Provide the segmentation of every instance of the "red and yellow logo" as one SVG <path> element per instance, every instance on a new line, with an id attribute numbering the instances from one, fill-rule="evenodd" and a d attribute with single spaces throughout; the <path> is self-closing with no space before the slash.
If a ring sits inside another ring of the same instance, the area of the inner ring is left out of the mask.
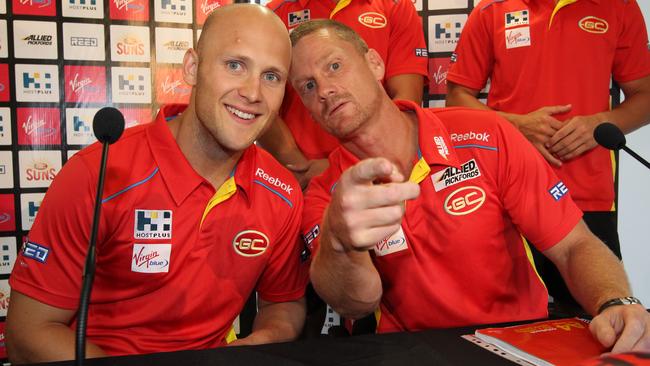
<path id="1" fill-rule="evenodd" d="M 269 238 L 264 234 L 255 230 L 246 230 L 237 234 L 233 241 L 233 247 L 238 254 L 247 257 L 251 257 L 258 256 L 264 253 L 269 246 Z"/>
<path id="2" fill-rule="evenodd" d="M 461 187 L 450 194 L 446 199 L 444 203 L 444 208 L 447 213 L 453 215 L 465 215 L 475 211 L 482 206 L 486 199 L 486 195 L 484 190 L 475 186 L 469 186 L 467 187 Z"/>
<path id="3" fill-rule="evenodd" d="M 384 28 L 387 23 L 386 17 L 382 14 L 375 12 L 368 12 L 361 14 L 358 18 L 358 20 L 361 24 L 370 28 Z"/>
<path id="4" fill-rule="evenodd" d="M 591 16 L 583 17 L 579 22 L 579 27 L 586 32 L 598 34 L 603 34 L 607 32 L 609 27 L 608 23 L 603 19 Z"/>

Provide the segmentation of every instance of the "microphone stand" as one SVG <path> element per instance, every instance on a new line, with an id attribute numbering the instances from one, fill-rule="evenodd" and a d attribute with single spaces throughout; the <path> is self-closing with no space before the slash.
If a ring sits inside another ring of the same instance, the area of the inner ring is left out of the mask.
<path id="1" fill-rule="evenodd" d="M 103 146 L 98 182 L 98 188 L 95 201 L 93 219 L 90 240 L 83 273 L 82 288 L 79 302 L 76 334 L 75 363 L 76 366 L 82 366 L 85 358 L 86 350 L 86 335 L 88 312 L 89 301 L 95 274 L 96 254 L 96 242 L 101 210 L 102 199 L 104 187 L 104 179 L 108 155 L 109 141 L 104 141 Z"/>
<path id="2" fill-rule="evenodd" d="M 633 157 L 647 168 L 650 169 L 650 163 L 646 160 L 640 156 L 632 150 L 627 147 L 625 145 L 621 148 Z"/>

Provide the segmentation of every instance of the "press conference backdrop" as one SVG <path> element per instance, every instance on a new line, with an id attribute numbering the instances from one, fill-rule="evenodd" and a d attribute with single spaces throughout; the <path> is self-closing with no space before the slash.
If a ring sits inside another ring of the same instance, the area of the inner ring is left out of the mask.
<path id="1" fill-rule="evenodd" d="M 631 281 L 634 292 L 644 303 L 646 307 L 650 306 L 650 268 L 648 264 L 650 257 L 650 171 L 644 167 L 623 151 L 620 155 L 619 178 L 619 229 L 623 259 Z M 650 126 L 646 126 L 626 136 L 627 140 L 627 145 L 649 161 L 650 159 Z M 643 12 L 647 28 L 650 33 L 650 2 L 645 0 L 637 0 Z"/>
<path id="2" fill-rule="evenodd" d="M 188 101 L 190 89 L 182 80 L 181 63 L 185 50 L 196 43 L 206 16 L 214 9 L 234 0 L 0 0 L 0 338 L 0 358 L 4 357 L 4 318 L 9 300 L 8 279 L 21 242 L 30 229 L 47 187 L 70 156 L 93 141 L 91 122 L 95 111 L 106 105 L 114 105 L 124 113 L 128 127 L 148 122 L 161 104 Z M 641 285 L 650 281 L 650 269 L 645 262 L 650 258 L 650 246 L 647 237 L 647 216 L 642 209 L 649 206 L 649 194 L 642 187 L 650 187 L 650 176 L 622 153 L 621 166 L 621 226 L 624 258 L 638 296 L 650 304 L 650 289 Z M 412 0 L 422 19 L 429 52 L 429 83 L 425 105 L 443 106 L 450 57 L 469 13 L 479 0 Z M 630 144 L 650 157 L 650 129 L 629 136 Z M 641 0 L 647 20 L 650 13 L 650 5 Z"/>

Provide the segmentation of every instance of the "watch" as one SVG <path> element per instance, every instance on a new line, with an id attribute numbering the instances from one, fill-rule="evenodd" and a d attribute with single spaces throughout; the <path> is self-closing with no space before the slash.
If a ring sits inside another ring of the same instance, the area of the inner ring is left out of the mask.
<path id="1" fill-rule="evenodd" d="M 600 306 L 598 310 L 598 314 L 602 313 L 604 310 L 612 306 L 621 305 L 641 304 L 641 302 L 638 298 L 631 296 L 627 296 L 629 297 L 623 297 L 611 299 L 607 301 Z"/>

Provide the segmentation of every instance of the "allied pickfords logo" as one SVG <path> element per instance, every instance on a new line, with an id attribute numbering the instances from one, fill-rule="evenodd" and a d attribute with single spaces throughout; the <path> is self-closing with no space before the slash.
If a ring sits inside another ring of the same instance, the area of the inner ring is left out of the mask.
<path id="1" fill-rule="evenodd" d="M 67 108 L 65 112 L 66 114 L 66 129 L 67 145 L 87 145 L 92 143 L 96 140 L 93 133 L 92 127 L 92 123 L 94 116 L 98 110 L 98 108 Z"/>
<path id="2" fill-rule="evenodd" d="M 443 137 L 439 136 L 435 136 L 434 139 L 434 143 L 435 141 L 436 148 L 440 156 L 446 160 L 447 160 L 450 153 L 446 144 Z"/>
<path id="3" fill-rule="evenodd" d="M 484 203 L 486 199 L 485 191 L 481 188 L 476 186 L 465 186 L 457 189 L 447 196 L 444 202 L 444 209 L 448 214 L 457 216 L 469 214 L 479 209 Z"/>
<path id="4" fill-rule="evenodd" d="M 455 15 L 443 15 L 429 16 L 428 22 L 429 26 L 428 32 L 429 38 L 429 52 L 452 52 L 456 47 L 463 27 L 468 16 L 464 14 L 457 14 Z"/>
<path id="5" fill-rule="evenodd" d="M 149 27 L 137 26 L 132 26 L 112 25 L 110 29 L 111 43 L 111 56 L 113 61 L 138 62 L 148 62 L 150 59 L 149 32 Z"/>
<path id="6" fill-rule="evenodd" d="M 172 244 L 139 244 L 135 243 L 133 247 L 131 269 L 133 272 L 146 273 L 164 273 L 169 272 Z"/>
<path id="7" fill-rule="evenodd" d="M 16 259 L 17 252 L 16 239 L 13 237 L 0 237 L 0 274 L 10 274 L 13 268 L 14 263 Z"/>
<path id="8" fill-rule="evenodd" d="M 56 175 L 60 171 L 62 164 L 61 151 L 34 150 L 32 151 L 19 151 L 20 184 L 21 188 L 44 188 L 49 186 Z"/>
<path id="9" fill-rule="evenodd" d="M 149 21 L 149 0 L 109 0 L 110 14 L 111 19 L 131 20 L 144 21 Z"/>
<path id="10" fill-rule="evenodd" d="M 192 47 L 193 38 L 191 29 L 168 28 L 164 27 L 156 27 L 155 32 L 156 56 L 156 62 L 161 63 L 171 63 L 182 64 L 185 53 L 188 48 Z"/>
<path id="11" fill-rule="evenodd" d="M 236 253 L 245 257 L 253 257 L 261 255 L 267 250 L 270 244 L 268 237 L 262 232 L 255 230 L 246 230 L 238 233 L 233 240 L 233 246 Z"/>
<path id="12" fill-rule="evenodd" d="M 435 57 L 429 59 L 429 94 L 440 94 L 444 95 L 447 91 L 447 76 L 450 66 L 450 59 L 447 57 Z"/>
<path id="13" fill-rule="evenodd" d="M 171 239 L 172 235 L 172 210 L 151 210 L 135 209 L 135 216 L 134 239 Z"/>
<path id="14" fill-rule="evenodd" d="M 19 145 L 56 145 L 61 144 L 59 108 L 17 108 L 18 141 Z"/>
<path id="15" fill-rule="evenodd" d="M 112 97 L 114 103 L 140 103 L 147 104 L 151 102 L 151 76 L 149 68 L 125 67 L 112 67 L 111 78 L 112 76 Z"/>
<path id="16" fill-rule="evenodd" d="M 13 22 L 14 28 L 14 53 L 16 58 L 45 59 L 58 59 L 57 42 L 57 37 L 56 22 L 28 21 L 17 20 Z"/>
<path id="17" fill-rule="evenodd" d="M 13 0 L 12 5 L 12 12 L 15 14 L 29 15 L 50 16 L 56 16 L 56 2 L 51 0 Z"/>
<path id="18" fill-rule="evenodd" d="M 5 317 L 6 317 L 8 308 L 10 301 L 10 287 L 8 281 L 9 280 L 0 280 L 0 316 Z"/>
<path id="19" fill-rule="evenodd" d="M 26 231 L 30 230 L 35 220 L 37 214 L 40 207 L 45 194 L 43 193 L 27 193 L 25 194 L 21 194 L 20 198 L 21 210 L 21 224 L 22 230 Z"/>
<path id="20" fill-rule="evenodd" d="M 603 34 L 607 32 L 609 28 L 609 25 L 607 21 L 603 19 L 591 16 L 588 16 L 581 19 L 578 24 L 581 29 L 587 32 L 592 33 L 599 34 Z"/>
<path id="21" fill-rule="evenodd" d="M 192 0 L 155 0 L 155 20 L 161 22 L 188 23 L 192 23 Z"/>
<path id="22" fill-rule="evenodd" d="M 103 18 L 104 8 L 104 4 L 103 0 L 67 0 L 62 2 L 62 11 L 63 15 L 67 17 L 90 18 L 94 18 L 99 19 Z"/>
<path id="23" fill-rule="evenodd" d="M 196 23 L 201 26 L 205 21 L 208 15 L 217 8 L 228 4 L 232 4 L 233 0 L 195 0 L 196 14 Z"/>
<path id="24" fill-rule="evenodd" d="M 20 102 L 59 102 L 59 89 L 58 85 L 59 77 L 57 65 L 42 65 L 16 64 L 15 70 L 16 99 Z"/>
<path id="25" fill-rule="evenodd" d="M 101 66 L 90 66 L 64 65 L 65 83 L 65 101 L 73 103 L 102 103 L 106 102 L 106 85 L 105 68 Z"/>
<path id="26" fill-rule="evenodd" d="M 8 64 L 0 64 L 0 101 L 5 102 L 9 101 L 10 95 L 10 89 Z"/>
<path id="27" fill-rule="evenodd" d="M 406 237 L 401 226 L 395 233 L 376 244 L 374 248 L 375 255 L 379 256 L 383 256 L 405 250 L 409 249 L 408 248 Z"/>
<path id="28" fill-rule="evenodd" d="M 367 27 L 376 29 L 377 28 L 383 28 L 387 26 L 387 21 L 385 15 L 375 12 L 368 12 L 361 14 L 358 18 L 359 23 Z"/>
<path id="29" fill-rule="evenodd" d="M 437 192 L 449 187 L 468 180 L 474 179 L 481 176 L 480 170 L 475 160 L 471 159 L 460 166 L 460 168 L 453 167 L 448 167 L 432 174 L 431 177 L 436 193 Z"/>
<path id="30" fill-rule="evenodd" d="M 69 23 L 65 22 L 63 25 L 63 46 L 64 58 L 67 60 L 90 60 L 101 61 L 105 60 L 104 35 L 104 26 L 99 24 L 77 23 Z"/>
<path id="31" fill-rule="evenodd" d="M 16 230 L 15 213 L 14 194 L 0 194 L 0 231 L 12 231 Z"/>
<path id="32" fill-rule="evenodd" d="M 174 103 L 188 103 L 192 88 L 183 80 L 182 69 L 180 68 L 172 68 L 160 67 L 156 69 L 156 101 L 161 104 Z"/>

